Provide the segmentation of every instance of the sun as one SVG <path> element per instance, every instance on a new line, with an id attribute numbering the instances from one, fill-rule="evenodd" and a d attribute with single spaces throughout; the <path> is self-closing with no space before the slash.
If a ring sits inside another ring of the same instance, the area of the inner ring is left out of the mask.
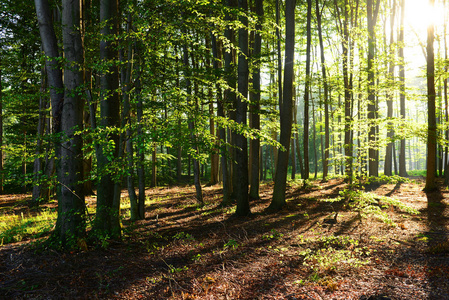
<path id="1" fill-rule="evenodd" d="M 413 31 L 421 37 L 425 36 L 427 31 L 428 26 L 432 24 L 438 27 L 444 25 L 444 6 L 437 0 L 435 0 L 434 8 L 429 4 L 429 0 L 405 0 L 405 25 L 409 27 L 409 29 Z"/>

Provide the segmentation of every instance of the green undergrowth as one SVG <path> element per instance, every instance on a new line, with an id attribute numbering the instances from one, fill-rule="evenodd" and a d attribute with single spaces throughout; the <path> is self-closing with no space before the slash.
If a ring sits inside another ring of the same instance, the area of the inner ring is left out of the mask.
<path id="1" fill-rule="evenodd" d="M 28 239 L 38 238 L 48 234 L 52 229 L 55 223 L 57 215 L 56 211 L 48 209 L 41 212 L 35 216 L 22 214 L 18 215 L 8 215 L 10 214 L 0 215 L 0 246 L 10 243 L 19 242 Z"/>
<path id="2" fill-rule="evenodd" d="M 405 213 L 413 215 L 419 214 L 419 211 L 403 203 L 399 200 L 395 198 L 386 196 L 382 196 L 369 192 L 358 190 L 345 189 L 345 190 L 339 192 L 339 197 L 332 199 L 325 199 L 320 201 L 329 202 L 336 202 L 345 201 L 349 209 L 354 212 L 358 212 L 362 218 L 366 218 L 372 216 L 392 226 L 396 226 L 397 225 L 389 216 L 386 211 L 388 209 L 395 208 Z"/>
<path id="3" fill-rule="evenodd" d="M 371 254 L 375 251 L 365 246 L 361 246 L 358 240 L 347 236 L 325 236 L 309 238 L 304 238 L 303 236 L 299 236 L 300 243 L 306 247 L 298 253 L 302 259 L 303 265 L 309 268 L 310 272 L 309 276 L 305 279 L 301 280 L 296 283 L 303 284 L 309 282 L 313 282 L 321 284 L 328 285 L 329 281 L 335 274 L 341 273 L 357 269 L 369 263 Z"/>

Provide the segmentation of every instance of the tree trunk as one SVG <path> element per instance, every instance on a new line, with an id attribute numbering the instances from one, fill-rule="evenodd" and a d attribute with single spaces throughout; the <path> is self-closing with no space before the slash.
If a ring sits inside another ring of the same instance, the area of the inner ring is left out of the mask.
<path id="1" fill-rule="evenodd" d="M 193 147 L 192 145 L 193 151 L 197 156 L 199 153 L 195 132 L 195 119 L 198 112 L 198 103 L 196 99 L 194 104 L 192 100 L 192 96 L 191 78 L 192 76 L 189 64 L 189 50 L 186 44 L 183 51 L 183 61 L 185 69 L 186 84 L 187 100 L 189 107 L 194 107 L 193 112 L 188 112 L 188 126 L 190 133 L 190 137 L 192 141 Z M 204 205 L 201 185 L 200 178 L 200 167 L 199 162 L 197 158 L 193 157 L 194 181 L 195 188 L 196 192 L 196 199 L 199 205 Z M 192 64 L 193 68 L 197 67 L 194 63 L 193 59 L 193 55 L 191 52 L 192 58 Z M 196 97 L 198 93 L 196 90 L 195 97 Z"/>
<path id="2" fill-rule="evenodd" d="M 244 15 L 239 16 L 239 20 L 244 26 L 238 30 L 239 40 L 239 47 L 240 51 L 238 57 L 238 90 L 239 94 L 236 100 L 236 110 L 235 119 L 236 123 L 246 127 L 247 123 L 247 107 L 248 85 L 248 77 L 249 73 L 248 66 L 248 33 L 247 29 L 248 21 L 246 15 L 248 11 L 248 7 L 247 0 L 238 0 L 238 7 Z M 235 192 L 237 204 L 236 215 L 241 216 L 246 216 L 250 214 L 248 187 L 249 183 L 248 176 L 248 144 L 247 139 L 243 133 L 235 133 L 235 144 L 236 148 L 235 157 L 236 162 L 234 175 L 237 179 L 235 187 Z"/>
<path id="3" fill-rule="evenodd" d="M 100 127 L 107 130 L 120 127 L 120 101 L 118 92 L 119 84 L 119 75 L 117 66 L 113 62 L 118 60 L 118 51 L 111 37 L 118 36 L 118 0 L 102 0 L 100 3 L 100 22 L 103 26 L 100 32 L 105 39 L 100 42 L 100 58 L 102 62 L 111 64 L 107 69 L 105 73 L 101 74 L 100 83 L 101 87 L 100 102 Z M 119 137 L 117 133 L 111 132 L 108 136 L 108 145 L 101 145 L 97 151 L 97 165 L 100 172 L 104 172 L 101 177 L 97 189 L 97 205 L 95 229 L 101 236 L 108 236 L 112 238 L 118 238 L 121 234 L 119 214 L 120 216 L 120 195 L 116 193 L 117 190 L 112 188 L 115 184 L 114 177 L 110 170 L 108 171 L 110 164 L 118 159 L 118 151 Z M 108 155 L 108 150 L 113 155 Z M 113 147 L 109 150 L 105 147 Z"/>
<path id="4" fill-rule="evenodd" d="M 127 174 L 126 178 L 127 182 L 127 187 L 130 203 L 130 218 L 132 222 L 140 219 L 139 205 L 134 184 L 134 151 L 131 126 L 131 111 L 130 96 L 132 85 L 131 76 L 133 68 L 134 54 L 134 45 L 130 42 L 129 42 L 126 62 L 124 59 L 124 55 L 121 56 L 123 66 L 122 69 L 122 97 L 123 101 L 122 118 L 121 122 L 123 141 L 121 141 L 120 146 L 126 149 L 127 170 Z M 130 36 L 132 25 L 132 16 L 129 10 L 126 25 L 126 30 L 127 36 Z"/>
<path id="5" fill-rule="evenodd" d="M 405 120 L 406 111 L 405 100 L 405 76 L 404 53 L 404 31 L 405 9 L 405 0 L 401 0 L 401 9 L 400 28 L 398 40 L 399 48 L 398 52 L 399 61 L 401 62 L 399 65 L 400 94 L 400 116 L 403 121 Z M 406 167 L 406 163 L 405 148 L 406 142 L 403 137 L 400 142 L 399 157 L 399 176 L 405 177 L 409 175 L 407 175 Z"/>
<path id="6" fill-rule="evenodd" d="M 59 57 L 58 41 L 57 40 L 53 25 L 52 12 L 49 5 L 48 0 L 35 0 L 35 5 L 42 45 L 44 52 L 47 57 L 46 62 L 46 68 L 48 83 L 50 90 L 51 108 L 52 122 L 48 122 L 49 133 L 54 133 L 54 141 L 55 157 L 59 158 L 60 156 L 61 145 L 58 139 L 61 128 L 61 122 L 62 108 L 64 97 L 64 89 L 62 73 L 62 69 L 58 63 Z M 47 157 L 46 170 L 47 178 L 50 178 L 55 171 L 55 167 L 57 168 L 56 173 L 57 181 L 59 182 L 59 171 L 60 165 L 55 163 L 55 159 Z M 51 149 L 47 148 L 47 153 L 49 153 Z"/>
<path id="7" fill-rule="evenodd" d="M 223 199 L 221 205 L 226 206 L 230 205 L 231 203 L 229 185 L 228 160 L 227 158 L 226 135 L 226 130 L 224 126 L 220 126 L 218 129 L 218 133 L 220 142 L 220 157 L 222 177 L 223 193 Z M 216 38 L 212 33 L 212 48 L 214 59 L 213 65 L 214 69 L 218 71 L 221 67 L 221 60 L 222 54 L 221 45 L 218 44 Z M 217 82 L 216 86 L 217 92 L 217 115 L 220 119 L 225 117 L 222 93 L 220 85 Z"/>
<path id="8" fill-rule="evenodd" d="M 394 84 L 394 69 L 395 65 L 394 60 L 394 26 L 396 7 L 396 0 L 393 0 L 391 9 L 390 22 L 390 32 L 389 53 L 390 53 L 388 73 L 389 84 Z M 388 143 L 386 149 L 385 161 L 384 174 L 391 177 L 393 171 L 392 162 L 393 139 L 394 135 L 393 124 L 392 122 L 388 122 L 387 131 L 387 139 Z M 393 91 L 389 90 L 387 93 L 387 117 L 390 121 L 393 117 Z"/>
<path id="9" fill-rule="evenodd" d="M 280 142 L 284 149 L 279 152 L 272 201 L 270 205 L 270 209 L 279 210 L 286 204 L 285 197 L 286 186 L 288 167 L 288 163 L 292 125 L 292 109 L 294 66 L 295 32 L 295 16 L 296 0 L 287 0 L 285 4 L 286 27 L 285 50 L 284 82 L 283 95 L 283 101 L 280 114 L 280 126 L 281 130 L 280 137 Z M 308 0 L 309 11 L 308 15 L 311 14 L 311 0 Z"/>
<path id="10" fill-rule="evenodd" d="M 64 75 L 64 84 L 67 92 L 64 98 L 64 104 L 61 119 L 61 131 L 65 133 L 61 145 L 58 193 L 58 216 L 55 229 L 53 236 L 57 238 L 65 246 L 73 247 L 77 241 L 85 236 L 85 207 L 83 187 L 83 165 L 82 136 L 77 132 L 83 127 L 83 116 L 84 104 L 81 96 L 76 91 L 83 85 L 82 78 L 81 68 L 83 61 L 81 35 L 78 27 L 80 23 L 80 5 L 79 1 L 63 0 L 62 5 L 62 25 L 63 43 L 66 63 Z"/>
<path id="11" fill-rule="evenodd" d="M 435 176 L 436 172 L 436 140 L 437 136 L 436 119 L 436 109 L 435 100 L 436 96 L 435 89 L 435 73 L 434 50 L 434 24 L 432 23 L 428 26 L 427 33 L 427 87 L 428 109 L 428 122 L 427 145 L 427 174 L 425 188 L 426 191 L 430 191 L 436 189 L 436 180 Z M 429 4 L 433 9 L 435 0 L 429 0 Z"/>
<path id="12" fill-rule="evenodd" d="M 324 157 L 323 162 L 323 180 L 326 180 L 328 173 L 329 153 L 330 141 L 329 118 L 329 97 L 327 77 L 326 70 L 325 60 L 324 47 L 321 22 L 322 10 L 320 12 L 319 5 L 319 0 L 316 0 L 316 15 L 318 31 L 320 47 L 321 67 L 322 77 L 323 81 L 324 97 L 324 107 L 325 129 Z M 323 7 L 324 10 L 324 4 Z"/>
<path id="13" fill-rule="evenodd" d="M 33 178 L 32 201 L 38 206 L 39 202 L 49 200 L 47 199 L 41 199 L 41 191 L 45 188 L 47 184 L 47 180 L 43 174 L 43 165 L 42 152 L 44 151 L 43 146 L 43 138 L 45 130 L 46 113 L 45 112 L 47 104 L 47 101 L 43 95 L 46 88 L 47 83 L 46 82 L 45 69 L 44 66 L 41 70 L 41 95 L 39 99 L 39 113 L 37 130 L 37 134 L 36 149 L 33 170 Z M 2 124 L 0 121 L 1 131 L 2 129 Z M 0 149 L 2 144 L 0 142 Z M 0 88 L 1 90 L 1 83 Z"/>
<path id="14" fill-rule="evenodd" d="M 235 91 L 236 87 L 236 76 L 233 68 L 236 63 L 236 51 L 232 47 L 224 49 L 224 62 L 225 64 L 224 69 L 226 82 L 229 87 L 224 92 L 224 104 L 227 104 L 231 109 L 229 113 L 231 119 L 235 120 L 235 115 L 236 95 Z M 235 171 L 235 149 L 230 147 L 229 152 L 228 167 L 229 187 L 230 198 L 235 199 L 235 186 L 236 182 Z M 225 36 L 230 45 L 235 45 L 235 32 L 232 26 L 225 27 Z M 226 135 L 227 143 L 234 144 L 235 134 L 228 130 L 228 134 Z M 238 5 L 236 0 L 227 0 L 227 6 L 232 9 L 235 9 Z M 226 15 L 226 21 L 232 21 L 233 19 L 230 13 L 229 15 Z M 222 204 L 227 205 L 224 202 Z"/>
<path id="15" fill-rule="evenodd" d="M 145 218 L 145 165 L 145 150 L 144 142 L 141 138 L 143 135 L 143 104 L 141 83 L 140 79 L 141 75 L 141 67 L 142 61 L 140 57 L 140 50 L 137 44 L 135 46 L 135 52 L 138 56 L 136 61 L 139 61 L 139 65 L 137 68 L 135 84 L 136 101 L 136 105 L 137 123 L 138 123 L 137 130 L 137 138 L 138 136 L 137 145 L 137 169 L 138 181 L 139 193 L 138 198 L 139 216 L 140 220 Z"/>
<path id="16" fill-rule="evenodd" d="M 304 170 L 303 179 L 308 179 L 310 171 L 309 168 L 309 110 L 310 84 L 311 78 L 310 74 L 311 62 L 311 29 L 312 7 L 312 0 L 307 0 L 307 20 L 306 26 L 307 34 L 306 57 L 306 71 L 305 78 L 304 105 L 304 134 L 303 138 L 304 156 Z"/>
<path id="17" fill-rule="evenodd" d="M 151 176 L 151 180 L 150 187 L 156 187 L 157 185 L 157 147 L 155 143 L 156 142 L 153 142 L 152 153 L 152 160 L 151 169 L 152 171 Z"/>
<path id="18" fill-rule="evenodd" d="M 3 148 L 3 104 L 2 91 L 3 87 L 2 82 L 2 70 L 3 66 L 0 62 L 0 194 L 4 194 L 4 177 L 3 173 L 4 169 Z"/>
<path id="19" fill-rule="evenodd" d="M 368 38 L 368 86 L 368 118 L 370 122 L 370 128 L 368 136 L 369 144 L 369 176 L 373 176 L 377 177 L 378 174 L 377 139 L 377 135 L 375 123 L 377 119 L 377 111 L 376 98 L 374 66 L 376 42 L 375 29 L 380 2 L 379 0 L 367 0 Z M 374 7 L 374 1 L 376 2 L 376 7 Z"/>
<path id="20" fill-rule="evenodd" d="M 264 12 L 263 9 L 263 0 L 256 0 L 256 13 L 259 19 L 256 26 L 256 30 L 254 42 L 253 57 L 256 61 L 256 65 L 253 74 L 253 85 L 251 93 L 251 98 L 252 98 L 250 110 L 251 116 L 251 128 L 258 130 L 260 130 L 260 104 L 261 92 L 260 83 L 261 79 L 260 72 L 260 60 L 262 41 L 262 37 L 261 32 Z M 251 162 L 251 180 L 250 197 L 253 199 L 259 199 L 259 184 L 260 180 L 259 173 L 260 163 L 259 165 L 260 141 L 259 137 L 251 140 L 252 161 Z"/>

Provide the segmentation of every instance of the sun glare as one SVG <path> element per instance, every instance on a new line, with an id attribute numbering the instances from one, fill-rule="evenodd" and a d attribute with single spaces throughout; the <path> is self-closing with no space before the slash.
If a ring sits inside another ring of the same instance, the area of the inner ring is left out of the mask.
<path id="1" fill-rule="evenodd" d="M 407 26 L 413 31 L 421 37 L 425 36 L 427 31 L 427 27 L 432 23 L 436 26 L 442 25 L 444 21 L 444 9 L 442 4 L 437 0 L 433 8 L 429 5 L 429 0 L 405 0 L 405 21 Z"/>

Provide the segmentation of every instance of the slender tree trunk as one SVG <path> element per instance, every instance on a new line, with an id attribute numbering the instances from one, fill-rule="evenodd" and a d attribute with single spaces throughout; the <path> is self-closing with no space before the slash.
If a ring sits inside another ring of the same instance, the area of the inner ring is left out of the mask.
<path id="1" fill-rule="evenodd" d="M 197 100 L 192 101 L 193 94 L 192 96 L 191 76 L 192 76 L 190 69 L 189 62 L 189 50 L 186 44 L 184 47 L 184 66 L 186 69 L 185 73 L 186 81 L 186 89 L 188 98 L 187 102 L 194 110 L 193 112 L 189 112 L 188 117 L 188 126 L 190 133 L 190 137 L 192 141 L 193 147 L 193 151 L 197 156 L 199 153 L 196 139 L 195 130 L 195 121 L 196 115 L 198 111 L 198 104 Z M 204 205 L 201 185 L 200 178 L 200 167 L 199 162 L 197 158 L 193 157 L 194 178 L 194 182 L 196 193 L 196 199 L 199 205 Z M 193 60 L 193 55 L 191 52 L 192 58 L 192 65 L 196 68 L 195 64 Z M 198 91 L 195 87 L 195 97 L 199 96 L 198 95 Z"/>
<path id="2" fill-rule="evenodd" d="M 278 82 L 278 89 L 279 100 L 278 102 L 280 110 L 281 108 L 283 99 L 282 98 L 282 65 L 281 44 L 281 35 L 280 26 L 281 28 L 280 21 L 280 1 L 276 0 L 276 26 L 277 24 L 276 31 L 277 52 Z"/>
<path id="3" fill-rule="evenodd" d="M 122 124 L 122 132 L 121 137 L 125 138 L 120 142 L 120 147 L 126 148 L 127 172 L 126 181 L 127 179 L 127 188 L 130 201 L 130 211 L 131 215 L 130 218 L 132 222 L 140 219 L 139 205 L 134 183 L 134 150 L 132 136 L 133 134 L 131 128 L 131 106 L 130 101 L 131 87 L 131 76 L 133 68 L 134 54 L 134 45 L 130 42 L 129 42 L 126 61 L 124 61 L 124 55 L 122 55 L 122 62 L 124 67 L 122 69 L 122 98 L 123 104 L 121 126 Z M 126 25 L 126 30 L 127 36 L 130 36 L 133 21 L 131 13 L 129 10 Z"/>
<path id="4" fill-rule="evenodd" d="M 137 145 L 137 169 L 139 192 L 138 198 L 139 216 L 140 220 L 145 218 L 145 168 L 144 162 L 145 158 L 145 150 L 144 142 L 141 138 L 143 135 L 143 104 L 141 83 L 140 79 L 141 75 L 141 67 L 142 61 L 140 55 L 140 49 L 138 45 L 134 47 L 136 48 L 135 52 L 138 57 L 137 57 L 136 61 L 139 61 L 139 66 L 137 67 L 137 71 L 135 83 L 136 104 L 137 124 L 137 138 L 138 136 Z"/>
<path id="5" fill-rule="evenodd" d="M 291 154 L 291 159 L 290 157 L 292 167 L 291 178 L 293 180 L 297 179 L 296 178 L 296 161 L 295 150 L 295 146 L 294 135 L 292 135 L 291 148 L 290 152 Z"/>
<path id="6" fill-rule="evenodd" d="M 73 247 L 78 240 L 85 237 L 85 207 L 83 185 L 83 164 L 82 137 L 77 131 L 81 129 L 83 125 L 83 116 L 84 104 L 81 95 L 75 91 L 83 85 L 82 78 L 81 67 L 83 62 L 82 49 L 81 34 L 78 28 L 80 21 L 80 5 L 79 1 L 63 0 L 62 5 L 62 30 L 66 64 L 64 74 L 64 84 L 67 92 L 64 98 L 64 104 L 61 119 L 61 131 L 65 133 L 61 144 L 60 169 L 58 191 L 58 215 L 54 235 L 65 246 Z"/>
<path id="7" fill-rule="evenodd" d="M 324 150 L 323 169 L 323 180 L 326 180 L 328 173 L 329 153 L 330 141 L 329 118 L 329 97 L 327 77 L 326 70 L 324 50 L 324 46 L 322 32 L 321 20 L 322 14 L 322 9 L 320 12 L 319 5 L 319 0 L 316 0 L 316 15 L 318 31 L 320 47 L 321 67 L 322 76 L 323 80 L 324 98 L 324 102 L 325 136 Z M 324 10 L 324 4 L 323 7 Z"/>
<path id="8" fill-rule="evenodd" d="M 46 79 L 45 68 L 43 67 L 41 71 L 41 95 L 39 99 L 39 113 L 37 131 L 37 135 L 36 148 L 33 172 L 33 178 L 32 201 L 37 204 L 41 201 L 46 201 L 49 199 L 41 199 L 41 195 L 43 195 L 42 190 L 47 187 L 47 180 L 43 173 L 43 163 L 42 154 L 44 150 L 43 147 L 43 138 L 45 130 L 46 114 L 47 101 L 44 96 L 45 89 L 47 84 Z M 1 134 L 2 127 L 2 123 L 0 122 L 1 129 L 0 132 Z M 0 115 L 1 113 L 1 106 L 0 108 Z M 0 142 L 0 149 L 2 144 Z M 1 82 L 0 84 L 0 90 L 1 88 Z M 1 99 L 0 101 L 0 107 L 1 105 Z"/>
<path id="9" fill-rule="evenodd" d="M 237 96 L 235 122 L 246 127 L 247 121 L 247 101 L 246 99 L 248 95 L 248 76 L 249 72 L 248 67 L 248 33 L 247 29 L 248 21 L 247 16 L 241 15 L 238 20 L 243 24 L 243 28 L 239 28 L 239 47 L 240 51 L 238 57 L 238 89 L 239 95 Z M 250 214 L 248 187 L 249 183 L 248 176 L 248 144 L 247 139 L 243 133 L 235 133 L 236 158 L 235 173 L 234 175 L 238 180 L 235 187 L 236 188 L 235 192 L 237 204 L 236 215 L 241 216 L 246 216 Z M 246 15 L 248 8 L 247 0 L 239 0 L 238 3 L 239 9 Z"/>
<path id="10" fill-rule="evenodd" d="M 449 123 L 449 117 L 448 84 L 448 80 L 445 76 L 443 82 L 444 97 L 445 115 L 445 119 L 446 123 Z M 446 13 L 444 19 L 443 31 L 444 51 L 444 55 L 445 61 L 448 61 L 448 56 L 447 33 L 447 25 L 448 17 Z M 449 186 L 449 147 L 446 145 L 444 152 L 445 160 L 445 172 L 444 170 L 445 179 L 444 184 Z M 449 140 L 449 127 L 445 133 L 446 140 Z M 448 73 L 449 67 L 447 64 L 444 67 L 445 73 Z M 446 0 L 443 0 L 444 11 L 446 11 Z"/>
<path id="11" fill-rule="evenodd" d="M 303 173 L 304 168 L 303 163 L 301 152 L 301 148 L 299 142 L 300 142 L 299 133 L 298 134 L 299 129 L 297 130 L 296 130 L 294 142 L 295 142 L 296 154 L 298 158 L 299 164 L 299 171 L 301 175 L 301 178 L 304 179 L 303 177 L 304 171 Z M 296 128 L 298 128 L 297 115 L 297 114 L 298 108 L 297 110 L 298 104 L 297 106 L 296 88 L 294 88 L 293 91 L 293 122 Z"/>
<path id="12" fill-rule="evenodd" d="M 262 42 L 262 38 L 261 34 L 264 11 L 263 10 L 263 0 L 256 0 L 256 13 L 259 19 L 257 24 L 254 43 L 253 56 L 256 61 L 256 65 L 253 74 L 253 88 L 251 92 L 253 103 L 252 101 L 250 109 L 251 111 L 251 128 L 258 130 L 260 130 L 260 104 L 261 92 L 260 83 L 261 79 L 260 72 L 260 59 Z M 259 199 L 259 185 L 260 179 L 259 175 L 260 161 L 259 157 L 260 149 L 260 138 L 251 139 L 252 162 L 251 163 L 251 180 L 250 197 L 253 199 Z"/>
<path id="13" fill-rule="evenodd" d="M 157 185 L 157 147 L 155 143 L 156 142 L 153 142 L 152 153 L 152 162 L 151 167 L 152 165 L 151 171 L 152 169 L 151 177 L 151 181 L 150 186 L 152 187 L 156 187 Z"/>
<path id="14" fill-rule="evenodd" d="M 396 0 L 393 0 L 391 5 L 390 26 L 390 35 L 389 50 L 390 56 L 389 60 L 388 77 L 390 84 L 394 84 L 394 69 L 395 65 L 394 60 L 394 50 L 393 46 L 394 42 L 394 26 L 396 7 Z M 384 174 L 388 176 L 392 176 L 392 160 L 393 140 L 392 140 L 394 136 L 393 123 L 389 121 L 387 129 L 387 139 L 388 143 L 386 149 L 385 161 Z M 387 93 L 387 117 L 390 121 L 393 117 L 393 91 L 389 90 Z"/>
<path id="15" fill-rule="evenodd" d="M 400 92 L 400 116 L 403 122 L 405 119 L 406 112 L 405 99 L 405 76 L 404 53 L 404 31 L 405 9 L 405 0 L 401 0 L 401 10 L 400 27 L 398 41 L 399 47 L 398 54 L 400 62 L 399 67 Z M 406 141 L 403 137 L 400 142 L 399 157 L 399 176 L 406 177 L 407 175 L 406 166 L 406 162 L 405 149 Z"/>
<path id="16" fill-rule="evenodd" d="M 292 124 L 293 83 L 294 71 L 295 30 L 295 16 L 296 0 L 286 0 L 285 6 L 286 26 L 285 65 L 284 76 L 283 101 L 281 110 L 280 121 L 281 134 L 280 135 L 280 143 L 285 149 L 279 153 L 272 200 L 270 207 L 271 209 L 278 210 L 282 208 L 286 203 L 285 196 L 288 166 L 289 151 L 290 147 Z M 311 0 L 308 0 L 309 8 L 311 5 Z"/>
<path id="17" fill-rule="evenodd" d="M 303 179 L 308 179 L 310 171 L 309 170 L 309 110 L 310 84 L 311 78 L 310 74 L 311 64 L 311 29 L 312 7 L 312 0 L 307 0 L 307 20 L 306 26 L 307 34 L 306 57 L 306 66 L 304 99 L 304 134 L 303 138 L 304 156 L 304 170 Z"/>
<path id="18" fill-rule="evenodd" d="M 437 143 L 436 140 L 437 136 L 436 119 L 436 111 L 435 100 L 436 96 L 435 87 L 435 73 L 434 50 L 434 24 L 432 23 L 428 26 L 427 33 L 427 87 L 428 109 L 428 122 L 427 145 L 427 173 L 425 189 L 426 191 L 430 191 L 436 188 L 436 181 L 435 177 L 436 171 L 436 147 Z M 434 7 L 435 0 L 429 0 L 429 6 Z"/>
<path id="19" fill-rule="evenodd" d="M 315 168 L 314 179 L 317 179 L 318 167 L 317 144 L 316 146 L 316 124 L 315 111 L 314 102 L 312 96 L 310 98 L 312 106 L 312 122 L 313 126 L 312 131 L 313 144 L 314 154 L 314 166 Z"/>
<path id="20" fill-rule="evenodd" d="M 218 183 L 219 179 L 218 172 L 219 174 L 219 152 L 218 148 L 219 142 L 215 140 L 215 146 L 210 155 L 210 164 L 211 168 L 210 173 L 210 178 L 209 185 L 214 185 Z M 213 99 L 213 92 L 210 87 L 208 91 L 209 109 L 209 130 L 210 136 L 215 138 L 217 134 L 218 130 L 215 129 L 215 121 Z M 211 48 L 211 44 L 210 37 L 206 35 L 206 46 L 209 50 Z M 206 64 L 208 68 L 212 67 L 212 64 L 209 58 L 210 57 L 206 57 Z"/>
<path id="21" fill-rule="evenodd" d="M 226 82 L 229 87 L 224 92 L 224 104 L 232 108 L 229 114 L 231 119 L 235 120 L 235 115 L 236 95 L 235 91 L 236 87 L 236 77 L 232 66 L 236 64 L 236 51 L 232 48 L 224 50 L 224 69 Z M 236 182 L 235 171 L 235 149 L 231 148 L 229 151 L 228 167 L 229 187 L 230 199 L 235 199 L 235 186 Z M 230 26 L 225 28 L 225 36 L 231 45 L 235 45 L 235 30 Z M 234 144 L 235 134 L 228 130 L 228 134 L 226 136 L 228 143 Z M 227 7 L 234 9 L 238 6 L 237 0 L 227 0 Z M 233 19 L 230 15 L 226 15 L 226 21 L 232 21 Z M 222 205 L 228 205 L 224 201 Z"/>
<path id="22" fill-rule="evenodd" d="M 220 142 L 220 157 L 222 177 L 223 193 L 223 199 L 221 205 L 226 206 L 230 205 L 231 203 L 229 185 L 228 161 L 227 157 L 226 136 L 226 130 L 224 126 L 219 126 L 218 131 L 219 138 Z M 222 68 L 221 63 L 222 54 L 221 45 L 218 44 L 216 38 L 212 33 L 212 48 L 214 59 L 213 66 L 216 71 Z M 217 115 L 220 119 L 225 117 L 222 93 L 222 91 L 220 86 L 217 82 L 216 86 L 217 92 Z"/>
<path id="23" fill-rule="evenodd" d="M 51 114 L 51 118 L 52 122 L 48 122 L 48 128 L 54 136 L 53 144 L 56 158 L 60 157 L 61 146 L 58 133 L 61 131 L 61 119 L 64 96 L 64 89 L 62 73 L 62 69 L 59 64 L 59 54 L 58 43 L 53 25 L 52 12 L 49 5 L 48 0 L 35 0 L 35 5 L 42 45 L 44 52 L 47 57 L 46 62 L 46 69 L 49 88 L 50 86 Z M 47 178 L 51 178 L 57 167 L 56 174 L 58 183 L 60 179 L 58 176 L 62 173 L 59 172 L 60 165 L 55 163 L 55 158 L 47 159 L 46 168 L 46 172 Z M 47 153 L 49 153 L 51 149 L 47 148 Z"/>
<path id="24" fill-rule="evenodd" d="M 377 136 L 375 123 L 377 119 L 376 91 L 375 88 L 375 63 L 374 65 L 376 43 L 375 30 L 380 2 L 380 0 L 367 0 L 368 30 L 368 85 L 368 118 L 370 122 L 370 128 L 368 136 L 369 144 L 369 176 L 378 176 L 377 140 Z"/>
<path id="25" fill-rule="evenodd" d="M 101 87 L 100 116 L 100 127 L 107 130 L 119 128 L 120 124 L 120 101 L 118 92 L 119 84 L 119 77 L 118 68 L 113 62 L 118 60 L 118 53 L 117 48 L 111 37 L 118 36 L 118 0 L 102 0 L 100 3 L 100 22 L 104 25 L 101 29 L 101 35 L 106 38 L 100 42 L 100 61 L 109 63 L 110 65 L 106 72 L 101 74 L 100 83 Z M 118 152 L 119 138 L 118 134 L 111 132 L 108 136 L 108 141 L 115 146 L 108 153 L 112 153 L 112 157 L 108 157 L 106 146 L 98 147 L 97 156 L 97 165 L 100 172 L 104 172 L 100 179 L 97 189 L 97 207 L 95 225 L 95 229 L 102 235 L 117 238 L 121 236 L 120 221 L 120 191 L 112 188 L 115 184 L 114 177 L 108 169 L 112 161 L 118 160 Z"/>
<path id="26" fill-rule="evenodd" d="M 1 63 L 1 59 L 0 62 L 0 194 L 4 194 L 4 173 L 3 175 L 4 169 L 3 148 L 3 99 L 2 88 L 3 90 L 2 79 L 2 70 L 3 66 Z"/>

